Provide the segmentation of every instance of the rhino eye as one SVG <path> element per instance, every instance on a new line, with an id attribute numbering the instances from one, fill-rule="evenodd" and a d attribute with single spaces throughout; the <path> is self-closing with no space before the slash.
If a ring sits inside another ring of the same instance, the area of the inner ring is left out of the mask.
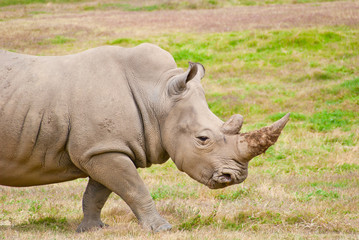
<path id="1" fill-rule="evenodd" d="M 205 143 L 209 138 L 205 136 L 200 136 L 196 138 L 198 139 L 203 143 Z"/>

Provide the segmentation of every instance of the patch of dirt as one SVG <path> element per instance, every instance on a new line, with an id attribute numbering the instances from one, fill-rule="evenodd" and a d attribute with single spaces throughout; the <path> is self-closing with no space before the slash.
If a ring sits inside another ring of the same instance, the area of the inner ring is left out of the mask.
<path id="1" fill-rule="evenodd" d="M 118 10 L 77 12 L 66 13 L 66 8 L 62 11 L 55 11 L 52 15 L 41 14 L 34 17 L 39 21 L 54 21 L 62 19 L 66 21 L 70 21 L 81 22 L 85 25 L 90 22 L 95 23 L 106 28 L 138 28 L 151 29 L 157 32 L 161 32 L 175 29 L 183 31 L 196 32 L 217 32 L 241 30 L 247 29 L 266 28 L 274 29 L 279 28 L 300 27 L 330 25 L 358 25 L 359 21 L 359 1 L 347 1 L 343 2 L 338 1 L 325 3 L 309 4 L 272 5 L 262 6 L 234 7 L 231 8 L 211 9 L 183 10 L 177 11 L 167 10 L 147 12 L 141 11 L 130 12 Z M 1 10 L 0 15 L 4 17 L 8 12 Z M 53 5 L 48 5 L 49 11 L 53 10 Z"/>
<path id="2" fill-rule="evenodd" d="M 220 32 L 242 30 L 247 29 L 266 28 L 275 29 L 279 28 L 302 27 L 328 25 L 358 25 L 359 21 L 359 2 L 331 2 L 314 5 L 310 4 L 278 5 L 263 6 L 241 7 L 214 9 L 171 11 L 143 12 L 113 12 L 112 15 L 107 15 L 105 20 L 101 15 L 99 20 L 103 19 L 105 23 L 117 27 L 134 27 L 149 28 L 155 31 L 169 29 L 181 29 L 181 31 L 198 32 Z"/>

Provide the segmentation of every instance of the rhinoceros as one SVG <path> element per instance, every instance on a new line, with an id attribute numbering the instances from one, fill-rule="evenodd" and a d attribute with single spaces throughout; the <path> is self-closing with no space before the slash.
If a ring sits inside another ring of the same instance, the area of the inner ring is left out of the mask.
<path id="1" fill-rule="evenodd" d="M 222 121 L 209 110 L 200 81 L 204 76 L 205 70 L 201 64 L 190 62 L 187 71 L 179 68 L 170 53 L 157 46 L 146 43 L 133 48 L 124 48 L 116 46 L 105 46 L 92 49 L 76 54 L 64 56 L 32 56 L 0 50 L 0 185 L 22 187 L 64 182 L 79 178 L 89 178 L 82 202 L 84 216 L 76 231 L 81 232 L 106 226 L 100 219 L 101 210 L 111 192 L 118 194 L 129 206 L 143 228 L 153 231 L 170 230 L 171 226 L 157 211 L 150 194 L 137 172 L 137 168 L 149 167 L 153 164 L 161 164 L 171 158 L 179 170 L 185 172 L 192 178 L 212 189 L 221 188 L 242 182 L 246 179 L 249 160 L 262 153 L 276 141 L 289 118 L 289 114 L 271 125 L 255 131 L 244 133 L 240 132 L 243 121 L 242 115 L 235 114 L 226 122 Z"/>

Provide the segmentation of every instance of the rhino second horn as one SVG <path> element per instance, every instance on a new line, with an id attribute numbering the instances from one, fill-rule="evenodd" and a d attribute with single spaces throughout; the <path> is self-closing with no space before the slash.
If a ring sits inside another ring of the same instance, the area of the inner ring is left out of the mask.
<path id="1" fill-rule="evenodd" d="M 238 149 L 241 156 L 242 157 L 249 161 L 249 160 L 258 155 L 263 153 L 271 146 L 276 142 L 282 130 L 285 126 L 289 119 L 290 114 L 289 113 L 271 125 L 252 132 L 244 133 L 238 135 Z"/>
<path id="2" fill-rule="evenodd" d="M 243 116 L 242 116 L 239 114 L 235 114 L 228 120 L 223 124 L 221 131 L 226 134 L 238 134 L 242 126 L 243 122 Z"/>

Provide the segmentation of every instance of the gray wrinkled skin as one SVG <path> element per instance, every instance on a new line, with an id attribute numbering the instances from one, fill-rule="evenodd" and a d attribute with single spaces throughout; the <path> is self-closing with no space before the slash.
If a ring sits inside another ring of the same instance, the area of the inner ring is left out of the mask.
<path id="1" fill-rule="evenodd" d="M 178 68 L 171 54 L 151 44 L 143 44 L 135 48 L 101 47 L 73 55 L 54 57 L 39 57 L 0 51 L 0 185 L 22 187 L 62 182 L 89 176 L 89 182 L 84 194 L 83 203 L 84 218 L 76 231 L 80 232 L 105 226 L 100 217 L 101 210 L 111 192 L 118 194 L 130 207 L 144 228 L 154 231 L 171 230 L 171 225 L 159 215 L 147 189 L 137 172 L 136 168 L 142 168 L 166 162 L 170 156 L 180 171 L 186 172 L 189 176 L 211 188 L 219 188 L 243 182 L 247 176 L 247 169 L 249 160 L 262 153 L 276 141 L 289 118 L 289 114 L 272 125 L 253 132 L 239 133 L 244 119 L 238 113 L 224 123 L 209 110 L 200 81 L 205 71 L 201 64 L 191 62 L 187 71 Z"/>

